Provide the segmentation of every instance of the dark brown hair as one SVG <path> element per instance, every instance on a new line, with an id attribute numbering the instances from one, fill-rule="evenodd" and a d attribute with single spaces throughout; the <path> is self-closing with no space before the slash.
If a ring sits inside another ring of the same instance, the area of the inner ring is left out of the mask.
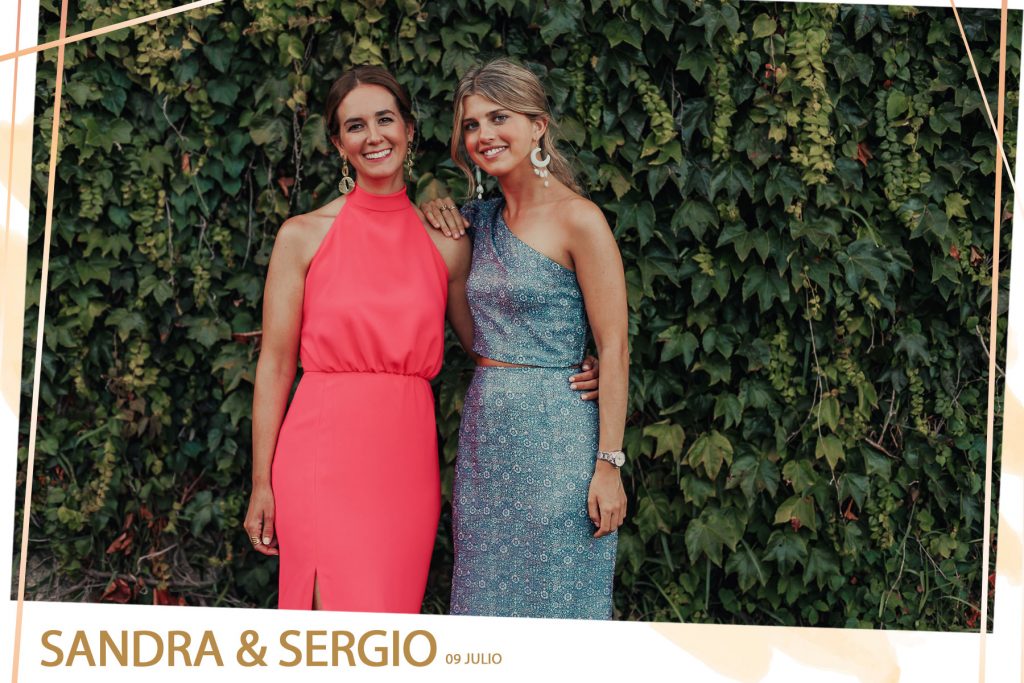
<path id="1" fill-rule="evenodd" d="M 338 136 L 340 129 L 337 113 L 338 108 L 345 97 L 359 85 L 370 84 L 384 87 L 392 93 L 398 106 L 399 113 L 405 123 L 415 123 L 415 118 L 412 113 L 411 100 L 406 90 L 395 78 L 392 74 L 382 67 L 373 65 L 358 65 L 344 72 L 332 85 L 327 95 L 325 105 L 325 125 L 328 136 L 333 140 Z"/>

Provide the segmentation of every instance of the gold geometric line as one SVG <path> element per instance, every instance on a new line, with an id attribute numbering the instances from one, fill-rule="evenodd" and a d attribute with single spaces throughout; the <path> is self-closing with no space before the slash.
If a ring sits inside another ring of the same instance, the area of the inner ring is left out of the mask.
<path id="1" fill-rule="evenodd" d="M 81 33 L 68 37 L 62 37 L 57 40 L 0 55 L 0 62 L 17 57 L 72 43 L 157 19 L 193 9 L 222 2 L 222 0 L 197 0 L 190 3 L 106 26 Z"/>
<path id="2" fill-rule="evenodd" d="M 1016 193 L 1015 180 L 1005 153 L 1001 131 L 997 132 L 997 127 L 993 120 L 993 116 L 990 107 L 969 43 L 954 0 L 949 0 L 953 11 L 978 88 L 987 117 L 990 128 L 996 136 L 998 143 L 997 154 L 1001 159 L 1012 188 Z"/>
<path id="3" fill-rule="evenodd" d="M 56 70 L 56 84 L 54 98 L 54 110 L 51 133 L 50 154 L 43 250 L 34 369 L 26 476 L 24 506 L 19 568 L 18 591 L 13 660 L 12 683 L 17 683 L 18 679 L 27 563 L 27 553 L 36 438 L 45 316 L 49 258 L 52 225 L 54 189 L 55 185 L 65 50 L 63 39 L 66 35 L 68 0 L 61 0 L 60 31 L 61 41 L 58 47 Z"/>
<path id="4" fill-rule="evenodd" d="M 18 58 L 15 58 L 12 91 L 11 130 L 9 141 L 9 157 L 6 176 L 7 186 L 5 216 L 3 226 L 3 241 L 0 247 L 0 262 L 4 262 L 9 246 L 9 237 L 11 230 L 11 208 L 13 197 L 13 162 L 15 143 L 17 104 L 17 95 L 19 64 Z M 22 4 L 22 0 L 18 0 L 18 4 L 16 12 L 15 33 L 15 50 L 17 51 L 20 45 L 20 27 Z M 5 306 L 0 303 L 0 330 L 4 329 L 3 324 L 6 314 Z M 4 354 L 0 348 L 0 363 Z"/>
<path id="5" fill-rule="evenodd" d="M 991 542 L 991 518 L 996 370 L 996 340 L 998 313 L 1000 238 L 1002 218 L 1002 189 L 1003 167 L 998 162 L 998 156 L 1003 154 L 1002 144 L 1004 131 L 1006 64 L 1006 49 L 1008 18 L 1008 0 L 1001 0 L 999 69 L 997 99 L 996 162 L 994 166 L 995 179 L 993 231 L 992 274 L 990 314 L 988 388 L 987 405 L 983 534 L 981 604 L 979 644 L 979 683 L 984 683 L 986 679 L 986 665 L 988 621 L 989 569 Z"/>

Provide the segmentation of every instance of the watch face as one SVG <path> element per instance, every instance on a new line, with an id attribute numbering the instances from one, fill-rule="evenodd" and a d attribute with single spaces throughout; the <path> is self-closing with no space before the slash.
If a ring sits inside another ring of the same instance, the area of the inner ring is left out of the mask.
<path id="1" fill-rule="evenodd" d="M 618 451 L 616 452 L 600 452 L 598 457 L 612 464 L 617 467 L 621 467 L 625 462 L 625 457 L 624 452 Z"/>

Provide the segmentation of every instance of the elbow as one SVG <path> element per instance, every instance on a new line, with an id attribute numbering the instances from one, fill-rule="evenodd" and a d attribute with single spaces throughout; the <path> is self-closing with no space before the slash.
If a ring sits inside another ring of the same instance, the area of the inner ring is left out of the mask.
<path id="1" fill-rule="evenodd" d="M 297 364 L 295 358 L 290 358 L 285 354 L 272 352 L 267 349 L 262 349 L 257 364 L 256 378 L 258 382 L 262 377 L 269 381 L 282 381 L 290 383 L 294 378 L 297 371 Z"/>

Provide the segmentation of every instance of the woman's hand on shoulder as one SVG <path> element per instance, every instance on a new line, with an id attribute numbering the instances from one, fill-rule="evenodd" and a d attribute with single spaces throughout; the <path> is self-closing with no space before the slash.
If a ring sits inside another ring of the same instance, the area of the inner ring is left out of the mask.
<path id="1" fill-rule="evenodd" d="M 250 498 L 248 509 L 243 526 L 255 550 L 265 555 L 279 555 L 274 525 L 275 521 L 275 504 L 272 490 L 270 484 L 254 485 Z"/>
<path id="2" fill-rule="evenodd" d="M 457 239 L 464 235 L 469 223 L 461 214 L 457 205 L 448 196 L 424 202 L 419 207 L 425 216 L 430 226 L 440 231 L 449 238 Z"/>

